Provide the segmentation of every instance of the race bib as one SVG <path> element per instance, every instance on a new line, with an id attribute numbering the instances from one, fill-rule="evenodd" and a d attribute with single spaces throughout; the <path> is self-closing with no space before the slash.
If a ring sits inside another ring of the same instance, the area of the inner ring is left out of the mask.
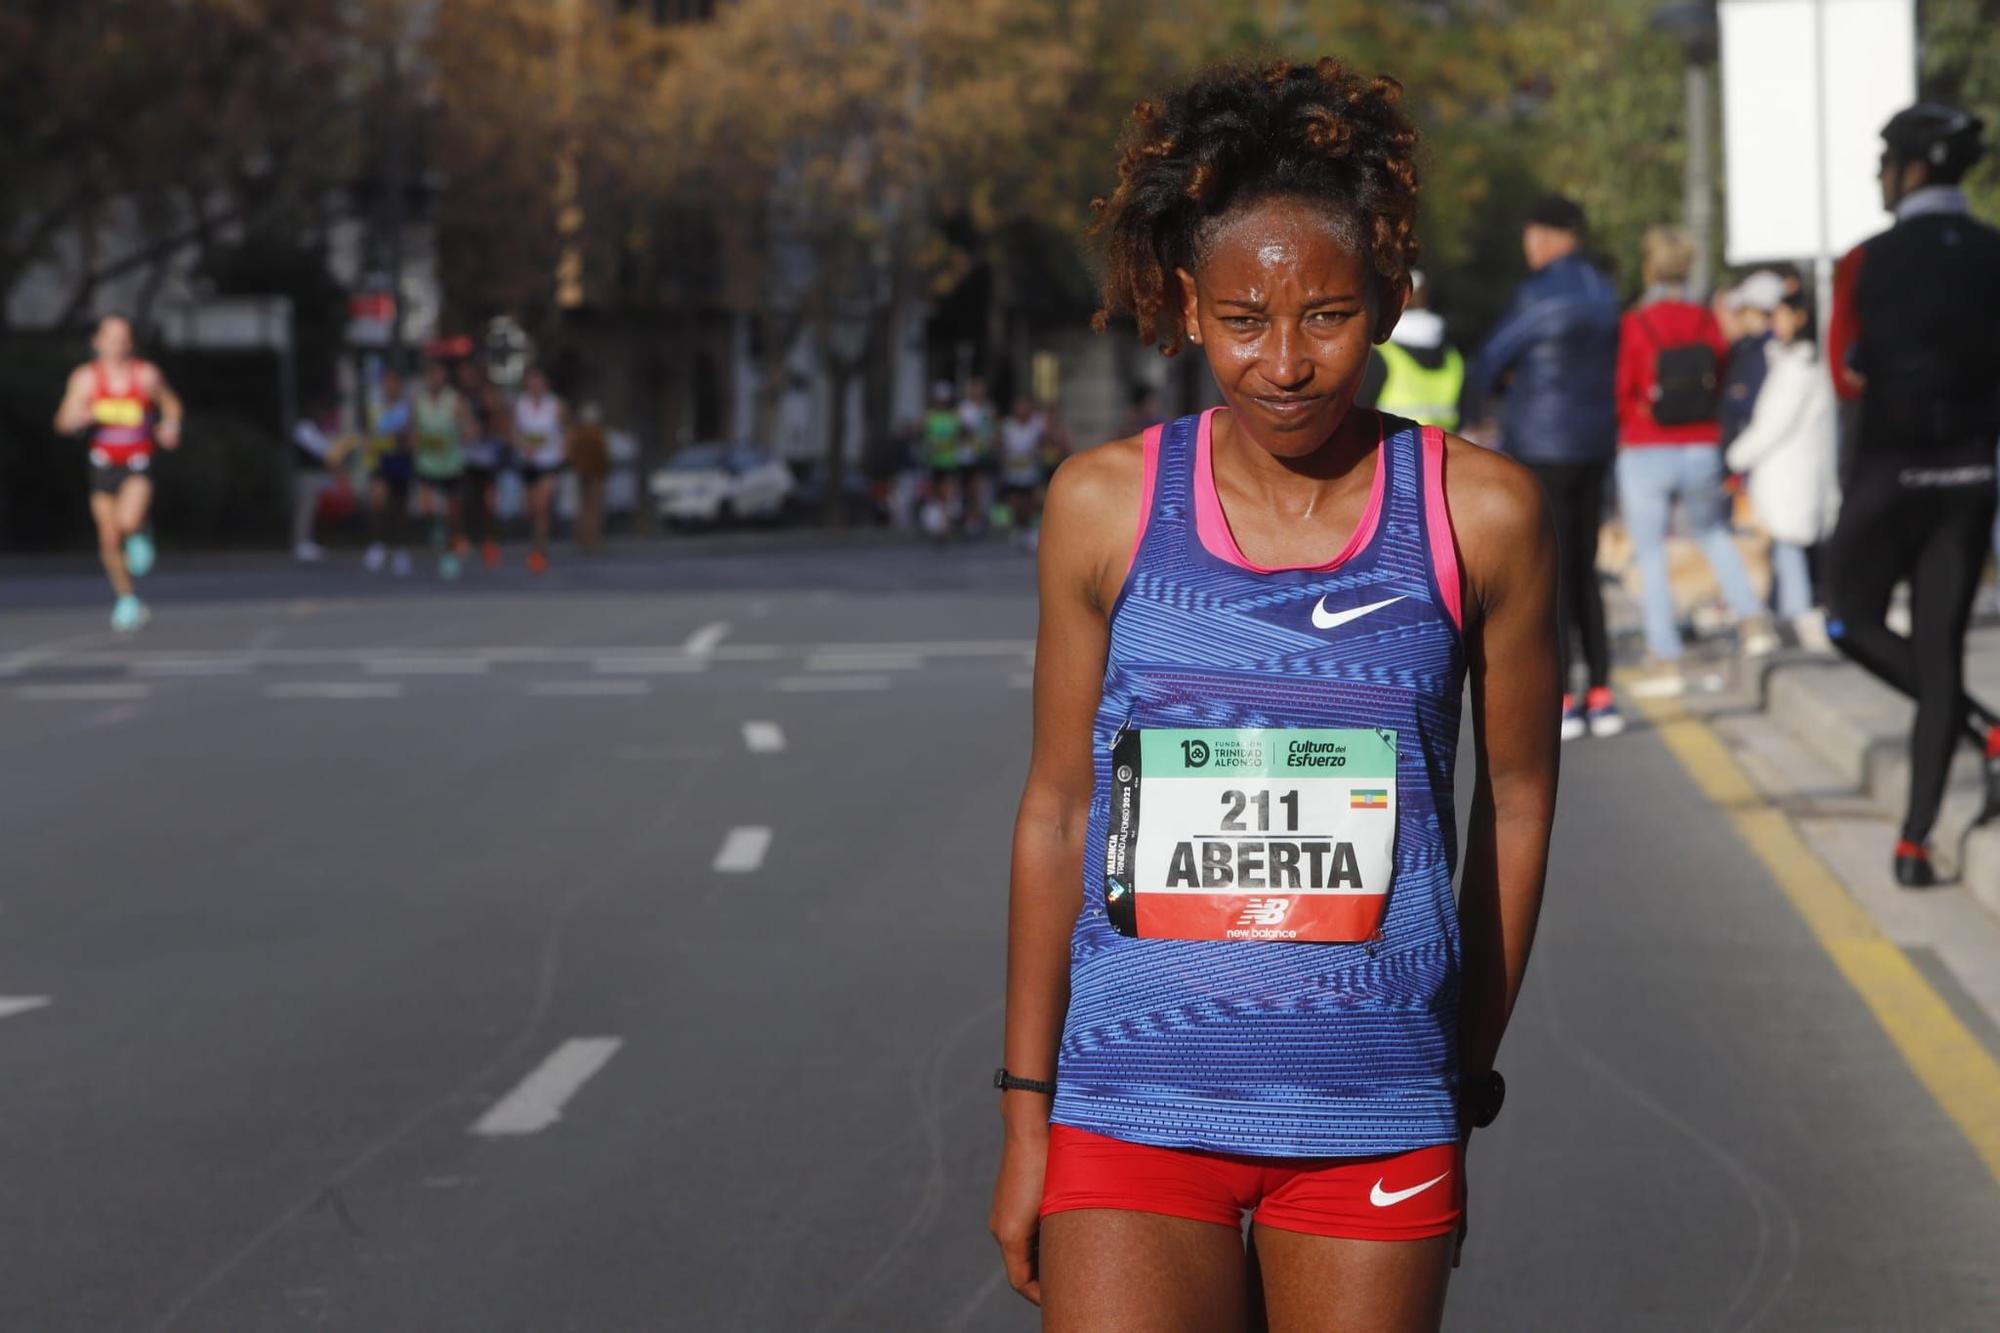
<path id="1" fill-rule="evenodd" d="M 93 419 L 97 425 L 112 427 L 137 427 L 143 425 L 146 419 L 146 406 L 141 400 L 126 398 L 99 398 L 93 404 Z"/>
<path id="2" fill-rule="evenodd" d="M 1106 851 L 1105 906 L 1114 929 L 1136 937 L 1206 940 L 1352 942 L 1373 938 L 1379 931 L 1393 874 L 1396 821 L 1396 732 L 1371 729 L 1271 729 L 1127 729 L 1113 744 L 1110 825 Z"/>

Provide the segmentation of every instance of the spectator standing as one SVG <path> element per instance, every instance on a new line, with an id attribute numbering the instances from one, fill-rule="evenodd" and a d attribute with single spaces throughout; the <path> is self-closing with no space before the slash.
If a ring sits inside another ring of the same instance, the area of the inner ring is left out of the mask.
<path id="1" fill-rule="evenodd" d="M 1773 313 L 1786 294 L 1785 283 L 1776 273 L 1759 269 L 1723 295 L 1720 302 L 1729 315 L 1724 325 L 1729 347 L 1718 407 L 1719 441 L 1725 449 L 1748 425 L 1767 370 L 1767 350 L 1771 341 Z"/>
<path id="2" fill-rule="evenodd" d="M 605 494 L 611 465 L 609 442 L 603 423 L 601 408 L 595 402 L 584 405 L 569 435 L 569 461 L 578 482 L 578 511 L 575 541 L 581 550 L 593 553 L 601 549 L 604 523 Z"/>
<path id="3" fill-rule="evenodd" d="M 339 433 L 339 407 L 325 403 L 317 414 L 302 416 L 293 426 L 294 478 L 291 534 L 294 558 L 301 563 L 316 563 L 324 558 L 324 551 L 314 539 L 314 522 L 322 495 L 332 483 L 332 469 L 339 465 L 354 442 Z"/>
<path id="4" fill-rule="evenodd" d="M 1462 354 L 1447 341 L 1444 320 L 1430 308 L 1428 285 L 1421 270 L 1412 270 L 1410 298 L 1388 341 L 1373 349 L 1356 403 L 1450 431 L 1458 430 L 1460 401 L 1467 376 Z"/>
<path id="5" fill-rule="evenodd" d="M 1643 621 L 1650 671 L 1641 688 L 1654 695 L 1674 695 L 1686 689 L 1680 666 L 1682 649 L 1667 554 L 1670 520 L 1677 501 L 1737 624 L 1740 648 L 1748 655 L 1766 654 L 1778 646 L 1730 533 L 1717 412 L 1720 375 L 1729 350 L 1712 310 L 1688 299 L 1684 286 L 1694 258 L 1694 242 L 1683 227 L 1655 226 L 1645 234 L 1642 259 L 1647 294 L 1621 322 L 1617 376 L 1619 430 L 1618 493 L 1640 578 Z"/>
<path id="6" fill-rule="evenodd" d="M 1773 337 L 1764 345 L 1768 365 L 1750 419 L 1725 452 L 1731 471 L 1747 474 L 1749 499 L 1758 521 L 1771 536 L 1775 608 L 1805 645 L 1821 649 L 1828 645 L 1823 618 L 1815 614 L 1807 551 L 1830 534 L 1839 511 L 1834 392 L 1819 362 L 1809 312 L 1802 297 L 1785 296 L 1772 315 Z"/>
<path id="7" fill-rule="evenodd" d="M 1503 378 L 1510 380 L 1499 413 L 1501 446 L 1538 474 L 1557 530 L 1559 624 L 1562 641 L 1564 692 L 1562 730 L 1563 738 L 1616 735 L 1625 726 L 1609 684 L 1610 652 L 1596 562 L 1606 483 L 1616 449 L 1617 423 L 1614 401 L 1619 310 L 1611 282 L 1582 255 L 1588 224 L 1581 207 L 1563 196 L 1550 196 L 1536 204 L 1523 230 L 1523 251 L 1530 273 L 1466 373 L 1465 418 L 1476 419 Z M 1572 639 L 1581 644 L 1588 686 L 1580 702 L 1572 690 Z"/>

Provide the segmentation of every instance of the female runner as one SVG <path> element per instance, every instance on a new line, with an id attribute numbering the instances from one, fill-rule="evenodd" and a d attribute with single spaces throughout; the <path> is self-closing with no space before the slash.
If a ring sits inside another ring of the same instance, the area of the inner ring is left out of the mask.
<path id="1" fill-rule="evenodd" d="M 1115 193 L 1100 206 L 1106 303 L 1169 355 L 1191 342 L 1206 355 L 1225 406 L 1074 457 L 1055 476 L 1043 531 L 1033 753 L 1014 841 L 1002 1106 L 1005 1145 L 990 1219 L 1011 1282 L 1056 1330 L 1434 1329 L 1463 1227 L 1465 1134 L 1494 1115 L 1504 1088 L 1492 1068 L 1536 928 L 1556 786 L 1559 706 L 1553 537 L 1535 481 L 1517 464 L 1440 432 L 1351 406 L 1369 355 L 1401 314 L 1415 257 L 1416 133 L 1396 108 L 1400 86 L 1318 65 L 1218 69 L 1132 117 Z M 1458 898 L 1453 771 L 1469 674 L 1477 763 Z"/>

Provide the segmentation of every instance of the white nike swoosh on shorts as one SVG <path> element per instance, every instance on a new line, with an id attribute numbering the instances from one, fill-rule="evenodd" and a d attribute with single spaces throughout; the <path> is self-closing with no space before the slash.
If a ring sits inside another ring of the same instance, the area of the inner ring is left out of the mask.
<path id="1" fill-rule="evenodd" d="M 1395 1191 L 1384 1191 L 1382 1180 L 1378 1178 L 1370 1193 L 1370 1202 L 1377 1207 L 1389 1207 L 1402 1202 L 1424 1191 L 1446 1179 L 1450 1174 L 1449 1170 L 1430 1180 L 1406 1189 Z"/>

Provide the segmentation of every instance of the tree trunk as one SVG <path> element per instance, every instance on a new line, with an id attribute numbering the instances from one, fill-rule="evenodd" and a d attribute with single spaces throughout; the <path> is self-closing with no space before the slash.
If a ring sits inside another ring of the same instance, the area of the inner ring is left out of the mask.
<path id="1" fill-rule="evenodd" d="M 827 433 L 826 452 L 823 464 L 824 485 L 823 520 L 831 527 L 844 528 L 846 521 L 844 498 L 847 446 L 847 401 L 855 370 L 853 363 L 842 363 L 827 355 L 824 360 L 832 397 Z"/>

